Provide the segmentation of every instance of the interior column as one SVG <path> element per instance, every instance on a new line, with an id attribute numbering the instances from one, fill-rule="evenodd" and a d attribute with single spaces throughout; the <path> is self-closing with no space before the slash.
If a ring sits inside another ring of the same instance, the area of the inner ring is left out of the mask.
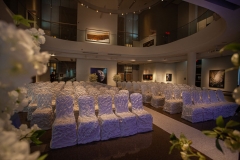
<path id="1" fill-rule="evenodd" d="M 187 84 L 191 86 L 192 85 L 196 86 L 195 85 L 196 66 L 196 53 L 188 53 L 187 62 Z"/>

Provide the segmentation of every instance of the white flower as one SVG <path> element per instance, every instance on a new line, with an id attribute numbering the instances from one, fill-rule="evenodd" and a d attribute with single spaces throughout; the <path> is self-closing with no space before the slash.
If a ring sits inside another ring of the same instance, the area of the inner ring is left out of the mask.
<path id="1" fill-rule="evenodd" d="M 240 65 L 239 58 L 240 58 L 238 53 L 236 53 L 232 55 L 231 60 L 233 64 L 233 65 L 238 66 Z"/>
<path id="2" fill-rule="evenodd" d="M 236 88 L 235 88 L 233 92 L 233 98 L 234 98 L 236 103 L 240 105 L 240 87 Z"/>
<path id="3" fill-rule="evenodd" d="M 23 85 L 25 83 L 31 82 L 31 77 L 36 74 L 36 72 L 30 62 L 31 62 L 34 51 L 33 49 L 35 45 L 34 44 L 27 34 L 22 30 L 21 29 L 17 29 L 14 25 L 9 25 L 4 22 L 0 21 L 0 73 L 1 71 L 0 77 L 0 81 L 3 83 L 12 85 L 16 87 L 19 86 Z"/>
<path id="4" fill-rule="evenodd" d="M 8 92 L 8 94 L 12 101 L 13 100 L 15 103 L 18 99 L 18 97 L 19 95 L 17 91 L 13 90 L 13 91 Z"/>
<path id="5" fill-rule="evenodd" d="M 189 146 L 189 144 L 183 144 L 181 148 L 183 151 L 184 151 L 188 150 Z"/>
<path id="6" fill-rule="evenodd" d="M 43 36 L 43 30 L 38 31 L 35 29 L 31 29 L 33 36 L 30 36 L 24 30 L 18 29 L 13 25 L 8 25 L 7 23 L 0 21 L 0 74 L 0 82 L 16 87 L 24 85 L 23 84 L 31 82 L 31 77 L 37 74 L 41 74 L 45 73 L 47 68 L 46 64 L 51 56 L 46 52 L 40 53 L 40 47 L 33 42 L 32 37 L 35 36 L 34 40 L 37 37 L 37 44 L 41 44 L 46 41 Z"/>
<path id="7" fill-rule="evenodd" d="M 187 153 L 183 152 L 180 152 L 181 154 L 182 159 L 184 160 L 188 160 L 189 159 Z"/>
<path id="8" fill-rule="evenodd" d="M 240 132 L 238 130 L 234 130 L 233 133 L 234 136 L 236 136 L 240 137 Z"/>
<path id="9" fill-rule="evenodd" d="M 34 43 L 38 46 L 41 44 L 44 44 L 45 42 L 45 37 L 43 35 L 45 34 L 43 30 L 42 29 L 38 29 L 38 31 L 36 28 L 33 28 L 25 30 L 27 34 L 28 33 L 30 35 Z"/>
<path id="10" fill-rule="evenodd" d="M 0 133 L 0 159 L 7 160 L 13 160 L 20 159 L 33 160 L 37 159 L 40 154 L 39 151 L 35 152 L 31 154 L 30 152 L 30 148 L 29 143 L 28 143 L 25 141 L 19 141 L 17 138 L 16 133 L 9 131 L 3 131 L 1 132 Z"/>

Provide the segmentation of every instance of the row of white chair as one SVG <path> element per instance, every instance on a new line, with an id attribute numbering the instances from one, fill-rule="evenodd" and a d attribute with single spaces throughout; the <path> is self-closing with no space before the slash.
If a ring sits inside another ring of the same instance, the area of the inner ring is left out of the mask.
<path id="1" fill-rule="evenodd" d="M 99 103 L 99 112 L 96 118 L 94 107 L 94 98 L 88 95 L 80 96 L 78 100 L 79 106 L 80 107 L 79 111 L 78 124 L 75 123 L 75 119 L 73 113 L 73 101 L 72 96 L 68 95 L 58 95 L 56 103 L 56 118 L 53 124 L 52 129 L 52 138 L 50 148 L 60 148 L 77 144 L 83 144 L 88 143 L 93 141 L 106 140 L 112 138 L 127 136 L 142 132 L 152 131 L 152 116 L 147 112 L 143 109 L 142 102 L 142 98 L 141 94 L 135 93 L 130 96 L 132 103 L 132 112 L 129 112 L 127 105 L 128 103 L 128 99 L 127 95 L 121 94 L 117 94 L 114 99 L 116 107 L 115 113 L 113 112 L 112 107 L 112 99 L 110 95 L 101 95 L 98 97 Z"/>
<path id="2" fill-rule="evenodd" d="M 193 123 L 205 121 L 215 119 L 219 116 L 227 117 L 232 116 L 233 116 L 238 106 L 236 103 L 231 102 L 227 102 L 224 97 L 223 92 L 220 90 L 215 91 L 213 90 L 206 90 L 198 91 L 196 90 L 191 92 L 189 91 L 185 91 L 182 93 L 183 101 L 183 105 L 182 118 L 187 120 Z"/>

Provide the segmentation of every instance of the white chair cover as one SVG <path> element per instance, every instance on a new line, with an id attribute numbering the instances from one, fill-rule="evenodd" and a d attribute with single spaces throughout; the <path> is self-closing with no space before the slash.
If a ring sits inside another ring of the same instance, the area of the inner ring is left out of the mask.
<path id="1" fill-rule="evenodd" d="M 119 123 L 119 118 L 113 113 L 112 108 L 112 99 L 110 95 L 99 95 L 98 98 L 99 110 L 98 117 L 100 124 L 101 128 L 101 132 L 100 134 L 101 140 L 105 140 L 113 138 L 120 137 L 121 135 Z"/>
<path id="2" fill-rule="evenodd" d="M 115 107 L 115 113 L 120 119 L 120 123 L 121 135 L 122 137 L 127 136 L 133 135 L 137 133 L 137 119 L 135 115 L 128 110 L 128 96 L 125 94 L 116 94 L 114 99 Z"/>
<path id="3" fill-rule="evenodd" d="M 56 118 L 52 126 L 52 138 L 50 144 L 50 148 L 55 149 L 55 148 L 59 148 L 76 145 L 77 143 L 77 131 L 76 133 L 77 128 L 76 121 L 73 112 L 73 100 L 72 96 L 61 94 L 59 94 L 56 100 Z"/>
<path id="4" fill-rule="evenodd" d="M 161 96 L 159 93 L 158 87 L 156 86 L 152 86 L 151 89 L 152 96 L 151 101 L 151 105 L 156 108 L 163 107 L 165 100 L 164 96 Z"/>
<path id="5" fill-rule="evenodd" d="M 192 93 L 193 101 L 195 105 L 195 106 L 200 107 L 204 108 L 203 109 L 203 121 L 211 120 L 214 119 L 214 110 L 215 112 L 214 106 L 208 105 L 210 104 L 206 103 L 203 102 L 208 102 L 208 95 L 206 91 L 206 90 L 203 92 L 199 90 L 193 90 Z M 204 98 L 204 101 L 203 100 Z"/>
<path id="6" fill-rule="evenodd" d="M 97 118 L 95 114 L 94 102 L 94 98 L 93 97 L 88 95 L 83 95 L 85 96 L 81 96 L 78 98 L 79 108 L 78 127 L 78 144 L 84 144 L 95 141 L 99 141 L 100 139 L 100 126 Z"/>
<path id="7" fill-rule="evenodd" d="M 215 119 L 220 116 L 227 117 L 228 117 L 228 112 L 224 112 L 226 111 L 228 107 L 223 103 L 219 102 L 218 98 L 217 97 L 216 92 L 213 90 L 209 90 L 209 95 L 211 103 L 212 104 L 215 106 L 214 116 L 214 120 Z"/>
<path id="8" fill-rule="evenodd" d="M 233 116 L 235 113 L 238 107 L 238 104 L 237 104 L 233 102 L 229 102 L 225 100 L 224 95 L 222 91 L 223 90 L 217 90 L 216 93 L 220 102 L 221 102 L 228 107 L 225 107 L 223 113 L 224 111 L 227 115 L 225 116 Z"/>
<path id="9" fill-rule="evenodd" d="M 43 129 L 44 130 L 51 129 L 53 121 L 54 115 L 53 117 L 52 102 L 52 94 L 51 94 L 41 93 L 43 94 L 39 94 L 37 100 L 37 108 L 32 114 L 31 126 L 35 124 L 37 124 L 39 128 Z"/>
<path id="10" fill-rule="evenodd" d="M 165 98 L 165 102 L 163 108 L 163 110 L 171 114 L 181 113 L 182 111 L 182 103 L 181 101 L 177 101 L 174 99 L 173 98 L 172 90 L 165 90 L 164 92 Z"/>
<path id="11" fill-rule="evenodd" d="M 130 97 L 132 104 L 132 113 L 136 114 L 137 118 L 137 127 L 138 133 L 150 131 L 152 130 L 152 125 L 153 119 L 152 115 L 148 113 L 148 112 L 143 109 L 142 96 L 140 93 L 134 93 L 130 95 Z"/>
<path id="12" fill-rule="evenodd" d="M 200 122 L 204 121 L 203 120 L 203 109 L 202 107 L 198 107 L 194 106 L 192 102 L 191 93 L 187 91 L 184 91 L 182 94 L 183 101 L 183 105 L 182 116 L 181 116 L 182 118 L 187 120 L 193 123 Z"/>
<path id="13" fill-rule="evenodd" d="M 148 86 L 146 85 L 141 85 L 141 89 L 143 101 L 145 103 L 150 103 L 151 101 L 152 95 L 148 89 Z"/>

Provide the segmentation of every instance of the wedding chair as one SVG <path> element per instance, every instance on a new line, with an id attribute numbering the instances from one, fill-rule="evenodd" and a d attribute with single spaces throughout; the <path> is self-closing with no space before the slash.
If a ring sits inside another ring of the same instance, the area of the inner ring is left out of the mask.
<path id="1" fill-rule="evenodd" d="M 79 109 L 78 126 L 78 144 L 84 144 L 95 141 L 99 141 L 100 139 L 100 127 L 99 122 L 95 114 L 94 102 L 94 98 L 91 96 L 87 95 L 83 95 L 78 98 Z"/>
<path id="2" fill-rule="evenodd" d="M 162 97 L 159 93 L 160 93 L 158 87 L 156 86 L 152 86 L 151 89 L 152 96 L 151 101 L 151 105 L 156 108 L 162 107 L 164 104 L 165 99 L 163 95 Z"/>
<path id="3" fill-rule="evenodd" d="M 118 95 L 119 90 L 118 87 L 111 87 L 110 90 L 114 90 L 116 95 L 117 93 Z"/>
<path id="4" fill-rule="evenodd" d="M 207 102 L 206 92 L 204 92 L 204 93 L 198 90 L 193 90 L 192 93 L 193 102 L 195 107 L 198 107 L 203 108 L 203 121 L 212 120 L 214 117 L 214 109 L 215 111 L 214 107 L 212 107 L 206 103 L 203 102 L 201 96 L 205 96 L 203 97 L 205 102 L 206 100 Z M 200 95 L 200 93 L 203 94 L 205 95 Z"/>
<path id="5" fill-rule="evenodd" d="M 126 89 L 126 81 L 122 81 L 124 82 L 121 82 L 121 89 L 124 90 Z"/>
<path id="6" fill-rule="evenodd" d="M 122 89 L 121 81 L 117 81 L 117 86 L 119 90 Z"/>
<path id="7" fill-rule="evenodd" d="M 149 90 L 147 85 L 141 85 L 141 90 L 143 98 L 142 96 L 143 100 L 143 102 L 146 103 L 150 103 L 151 101 L 152 95 Z"/>
<path id="8" fill-rule="evenodd" d="M 98 96 L 101 95 L 99 90 L 95 89 L 97 88 L 92 88 L 94 89 L 89 90 L 88 94 L 94 97 L 94 100 L 95 104 L 94 102 L 95 106 L 95 110 L 98 110 L 99 106 L 98 108 Z"/>
<path id="9" fill-rule="evenodd" d="M 131 102 L 129 100 L 129 91 L 127 90 L 121 90 L 120 89 L 119 94 L 126 94 L 128 98 L 128 107 L 131 111 Z"/>
<path id="10" fill-rule="evenodd" d="M 100 94 L 105 94 L 105 91 L 109 89 L 106 87 L 101 87 L 99 88 Z"/>
<path id="11" fill-rule="evenodd" d="M 148 112 L 143 109 L 142 96 L 140 93 L 134 93 L 130 95 L 130 97 L 132 104 L 132 113 L 134 113 L 137 117 L 137 127 L 138 133 L 151 131 L 152 129 L 152 125 L 153 119 L 152 115 L 148 113 Z"/>
<path id="12" fill-rule="evenodd" d="M 128 81 L 126 84 L 126 90 L 130 91 L 129 92 L 129 94 L 133 93 L 133 90 L 132 83 Z"/>
<path id="13" fill-rule="evenodd" d="M 105 93 L 106 94 L 111 96 L 112 98 L 112 106 L 113 110 L 115 110 L 114 99 L 114 98 L 116 94 L 117 93 L 113 90 L 106 90 Z"/>
<path id="14" fill-rule="evenodd" d="M 238 107 L 238 104 L 233 102 L 230 102 L 226 101 L 225 97 L 224 99 L 224 95 L 222 91 L 223 90 L 217 90 L 216 92 L 219 102 L 220 102 L 227 106 L 224 112 L 228 115 L 225 116 L 230 117 L 228 116 L 233 116 L 235 113 Z"/>
<path id="15" fill-rule="evenodd" d="M 194 105 L 193 105 L 192 101 L 191 92 L 187 91 L 185 91 L 182 93 L 183 103 L 183 107 L 182 114 L 181 118 L 182 118 L 189 121 L 193 123 L 202 122 L 203 120 L 203 108 L 201 107 L 197 107 Z"/>
<path id="16" fill-rule="evenodd" d="M 32 120 L 32 114 L 37 108 L 37 98 L 38 94 L 42 91 L 39 89 L 33 89 L 31 97 L 31 100 L 28 106 L 28 110 L 27 119 L 28 121 Z"/>
<path id="17" fill-rule="evenodd" d="M 202 97 L 202 101 L 205 105 L 204 110 L 204 121 L 205 121 L 209 120 L 214 119 L 214 115 L 218 114 L 215 112 L 218 112 L 218 109 L 215 107 L 218 107 L 214 104 L 212 104 L 209 98 L 208 90 L 203 90 L 200 92 Z"/>
<path id="18" fill-rule="evenodd" d="M 56 117 L 52 126 L 52 138 L 50 144 L 50 148 L 52 149 L 61 148 L 69 146 L 72 146 L 77 144 L 77 127 L 75 118 L 73 112 L 73 99 L 71 96 L 60 93 L 57 97 L 56 102 Z"/>
<path id="19" fill-rule="evenodd" d="M 46 130 L 51 129 L 53 121 L 54 115 L 53 117 L 52 102 L 52 94 L 46 93 L 42 93 L 37 96 L 37 108 L 32 114 L 31 126 L 35 124 L 37 124 L 40 129 Z"/>
<path id="20" fill-rule="evenodd" d="M 163 108 L 163 110 L 171 114 L 173 114 L 180 113 L 182 110 L 182 102 L 174 100 L 173 97 L 173 95 L 172 90 L 165 90 L 164 92 L 165 98 L 165 102 Z"/>
<path id="21" fill-rule="evenodd" d="M 133 135 L 137 133 L 137 119 L 135 115 L 129 111 L 128 106 L 128 96 L 125 94 L 116 94 L 114 98 L 115 108 L 115 112 L 116 116 L 118 116 L 120 120 L 120 125 L 121 135 L 122 137 L 127 136 Z"/>
<path id="22" fill-rule="evenodd" d="M 217 97 L 216 92 L 213 90 L 209 90 L 209 95 L 211 104 L 215 105 L 214 117 L 213 118 L 215 119 L 220 116 L 227 117 L 228 117 L 228 113 L 226 111 L 228 107 L 227 108 L 226 104 L 220 102 Z"/>
<path id="23" fill-rule="evenodd" d="M 98 99 L 99 109 L 98 118 L 100 123 L 101 131 L 100 129 L 100 134 L 101 140 L 105 140 L 113 138 L 120 137 L 121 135 L 119 122 L 119 118 L 113 113 L 112 108 L 112 99 L 110 95 L 99 95 Z"/>
<path id="24" fill-rule="evenodd" d="M 133 83 L 133 92 L 136 93 L 141 93 L 141 87 L 139 83 Z"/>

